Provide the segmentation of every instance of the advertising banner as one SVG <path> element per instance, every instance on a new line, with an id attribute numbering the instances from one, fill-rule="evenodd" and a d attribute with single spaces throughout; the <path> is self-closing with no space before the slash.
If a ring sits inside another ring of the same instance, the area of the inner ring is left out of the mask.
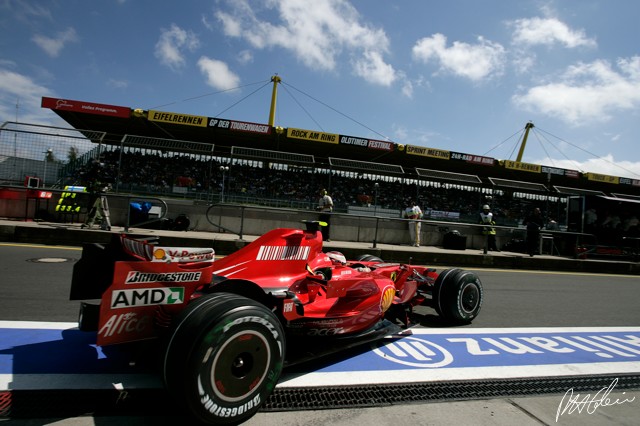
<path id="1" fill-rule="evenodd" d="M 208 121 L 207 117 L 184 114 L 173 113 L 151 110 L 149 110 L 148 115 L 148 120 L 151 121 L 185 125 L 202 127 L 206 127 Z"/>
<path id="2" fill-rule="evenodd" d="M 54 110 L 59 110 L 110 116 L 126 118 L 130 117 L 131 109 L 128 107 L 118 106 L 80 101 L 56 98 L 42 97 L 41 106 L 43 108 L 48 108 Z"/>
<path id="3" fill-rule="evenodd" d="M 308 130 L 292 128 L 287 128 L 287 137 L 292 138 L 314 141 L 335 144 L 339 144 L 339 135 L 330 133 L 311 131 L 313 130 Z"/>

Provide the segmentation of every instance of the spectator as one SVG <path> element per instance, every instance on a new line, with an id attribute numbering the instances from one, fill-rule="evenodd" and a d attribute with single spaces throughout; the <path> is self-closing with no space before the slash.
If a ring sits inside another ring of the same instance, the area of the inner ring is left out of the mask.
<path id="1" fill-rule="evenodd" d="M 403 216 L 407 219 L 412 219 L 408 222 L 408 226 L 411 243 L 413 247 L 420 247 L 420 240 L 421 222 L 418 220 L 421 219 L 423 215 L 422 211 L 418 205 L 411 199 L 410 199 L 407 207 L 404 212 Z"/>
<path id="2" fill-rule="evenodd" d="M 490 210 L 490 206 L 486 204 L 482 207 L 482 211 L 480 214 L 480 223 L 484 225 L 482 229 L 482 232 L 486 239 L 485 246 L 488 250 L 495 251 L 499 252 L 496 242 L 496 229 L 492 226 L 496 224 L 493 218 L 493 214 Z"/>
<path id="3" fill-rule="evenodd" d="M 325 188 L 320 191 L 320 197 L 318 206 L 317 210 L 321 212 L 320 217 L 320 221 L 326 222 L 326 226 L 322 226 L 321 230 L 323 238 L 323 241 L 330 241 L 330 223 L 331 213 L 333 209 L 333 201 Z"/>
<path id="4" fill-rule="evenodd" d="M 523 221 L 523 225 L 525 225 L 527 230 L 526 243 L 528 252 L 531 257 L 538 253 L 538 247 L 540 234 L 540 230 L 544 224 L 544 220 L 541 214 L 540 209 L 536 207 L 531 215 L 530 215 Z"/>

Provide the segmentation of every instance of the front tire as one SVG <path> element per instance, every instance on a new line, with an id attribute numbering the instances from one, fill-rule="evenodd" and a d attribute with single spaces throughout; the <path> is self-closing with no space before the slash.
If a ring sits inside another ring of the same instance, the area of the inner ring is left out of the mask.
<path id="1" fill-rule="evenodd" d="M 230 293 L 219 293 L 202 297 L 194 302 L 182 313 L 170 334 L 164 355 L 163 376 L 167 389 L 177 398 L 183 401 L 190 412 L 198 421 L 209 424 L 238 424 L 253 416 L 274 389 L 282 370 L 285 351 L 285 339 L 281 324 L 272 312 L 263 305 L 250 299 Z"/>
<path id="2" fill-rule="evenodd" d="M 456 325 L 469 323 L 476 318 L 480 311 L 483 301 L 483 288 L 479 278 L 475 273 L 460 269 L 455 268 L 442 271 L 439 275 L 434 285 L 433 298 L 435 308 L 439 315 L 448 322 Z"/>

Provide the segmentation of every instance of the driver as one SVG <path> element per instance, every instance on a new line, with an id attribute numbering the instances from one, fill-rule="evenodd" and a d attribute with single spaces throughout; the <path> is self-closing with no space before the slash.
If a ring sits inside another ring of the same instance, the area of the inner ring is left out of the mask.
<path id="1" fill-rule="evenodd" d="M 325 254 L 331 259 L 333 265 L 338 266 L 348 266 L 346 258 L 341 252 L 335 251 L 330 251 Z M 358 265 L 352 268 L 360 272 L 371 272 L 370 268 L 366 266 L 358 264 Z"/>
<path id="2" fill-rule="evenodd" d="M 333 265 L 338 265 L 345 266 L 347 263 L 346 258 L 341 252 L 335 251 L 331 251 L 326 253 L 326 254 L 331 260 Z"/>

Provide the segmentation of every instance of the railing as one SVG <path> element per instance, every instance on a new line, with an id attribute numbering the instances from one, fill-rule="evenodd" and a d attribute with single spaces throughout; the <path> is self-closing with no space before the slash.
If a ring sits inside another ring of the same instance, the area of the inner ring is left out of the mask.
<path id="1" fill-rule="evenodd" d="M 217 207 L 220 207 L 224 204 L 212 204 L 207 208 L 206 213 L 206 218 L 209 223 L 217 228 L 230 233 L 238 235 L 241 240 L 243 239 L 244 219 L 244 213 L 247 206 L 243 205 L 235 205 L 235 207 L 239 207 L 241 210 L 240 220 L 241 218 L 240 226 L 240 230 L 236 232 L 215 222 L 211 220 L 210 214 L 211 210 Z M 266 208 L 262 207 L 263 208 L 254 207 L 256 209 L 264 210 Z"/>

